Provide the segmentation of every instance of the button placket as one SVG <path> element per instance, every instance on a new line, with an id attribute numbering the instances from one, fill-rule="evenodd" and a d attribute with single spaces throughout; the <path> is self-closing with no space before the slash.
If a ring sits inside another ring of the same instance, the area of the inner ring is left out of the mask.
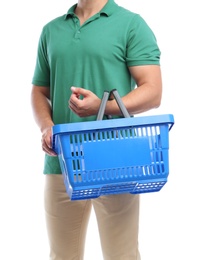
<path id="1" fill-rule="evenodd" d="M 74 36 L 75 39 L 80 39 L 80 35 L 81 31 L 80 30 L 80 26 L 79 21 L 77 17 L 72 18 L 74 19 L 76 30 Z"/>
<path id="2" fill-rule="evenodd" d="M 80 38 L 80 32 L 81 34 L 80 30 L 77 30 L 74 36 L 77 40 L 78 39 Z"/>

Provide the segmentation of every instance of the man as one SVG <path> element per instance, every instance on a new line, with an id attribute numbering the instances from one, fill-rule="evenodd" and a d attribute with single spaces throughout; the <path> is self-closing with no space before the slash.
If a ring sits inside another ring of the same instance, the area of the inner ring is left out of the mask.
<path id="1" fill-rule="evenodd" d="M 92 200 L 76 201 L 70 201 L 65 189 L 57 156 L 51 148 L 51 133 L 53 125 L 62 123 L 95 120 L 104 90 L 117 89 L 129 113 L 134 114 L 140 113 L 159 106 L 161 101 L 162 89 L 162 84 L 160 66 L 160 52 L 153 32 L 141 17 L 119 6 L 112 0 L 79 0 L 77 4 L 71 7 L 66 15 L 57 18 L 45 25 L 40 36 L 36 65 L 32 83 L 32 105 L 35 119 L 42 133 L 42 148 L 45 153 L 44 173 L 46 178 L 45 191 L 45 208 L 51 260 L 79 260 L 84 259 L 84 250 L 85 238 L 91 209 L 93 205 L 96 214 L 104 260 L 140 260 L 138 245 L 139 203 L 139 195 L 126 194 L 105 196 Z M 105 114 L 122 116 L 114 99 L 107 102 Z"/>

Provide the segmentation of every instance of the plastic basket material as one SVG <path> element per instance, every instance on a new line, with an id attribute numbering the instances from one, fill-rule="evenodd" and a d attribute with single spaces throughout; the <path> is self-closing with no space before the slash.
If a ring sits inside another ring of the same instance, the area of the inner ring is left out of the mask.
<path id="1" fill-rule="evenodd" d="M 173 115 L 169 114 L 167 115 L 145 116 L 141 117 L 104 120 L 79 123 L 61 124 L 53 126 L 53 148 L 58 155 L 60 164 L 62 171 L 67 192 L 71 200 L 90 199 L 105 195 L 124 193 L 128 193 L 135 194 L 160 191 L 167 181 L 169 173 L 169 131 L 174 123 Z"/>

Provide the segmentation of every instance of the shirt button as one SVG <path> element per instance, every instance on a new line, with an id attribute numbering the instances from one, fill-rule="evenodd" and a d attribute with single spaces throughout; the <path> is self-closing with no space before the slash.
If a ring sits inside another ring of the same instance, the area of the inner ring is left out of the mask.
<path id="1" fill-rule="evenodd" d="M 80 38 L 80 31 L 77 31 L 75 34 L 75 38 L 78 39 Z"/>

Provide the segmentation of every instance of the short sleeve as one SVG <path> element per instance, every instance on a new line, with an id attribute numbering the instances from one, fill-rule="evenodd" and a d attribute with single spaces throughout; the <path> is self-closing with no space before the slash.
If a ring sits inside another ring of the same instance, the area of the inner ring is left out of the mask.
<path id="1" fill-rule="evenodd" d="M 48 60 L 47 49 L 47 42 L 45 30 L 43 28 L 43 30 L 40 36 L 38 45 L 36 61 L 34 73 L 32 81 L 32 84 L 40 86 L 50 86 L 50 68 Z"/>
<path id="2" fill-rule="evenodd" d="M 158 46 L 156 38 L 153 32 L 146 22 L 145 21 L 140 15 L 136 14 L 131 22 L 129 34 L 127 43 L 126 60 L 128 66 L 150 65 L 152 64 L 155 65 L 159 65 L 160 63 L 160 57 L 161 53 Z"/>

